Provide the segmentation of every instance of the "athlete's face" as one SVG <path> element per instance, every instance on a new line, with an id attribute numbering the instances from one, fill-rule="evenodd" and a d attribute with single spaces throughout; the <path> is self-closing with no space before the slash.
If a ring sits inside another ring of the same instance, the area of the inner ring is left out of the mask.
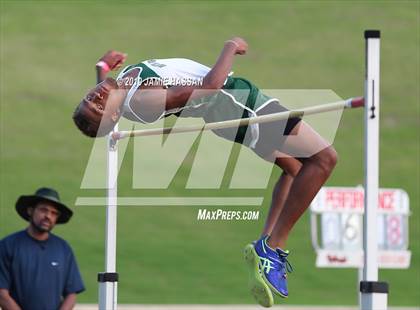
<path id="1" fill-rule="evenodd" d="M 120 107 L 122 103 L 122 100 L 119 100 L 121 96 L 119 96 L 118 86 L 114 80 L 108 78 L 97 85 L 94 89 L 90 90 L 83 100 L 83 105 L 86 112 L 94 119 L 105 119 L 103 120 L 111 119 L 114 121 L 118 120 Z"/>
<path id="2" fill-rule="evenodd" d="M 30 223 L 33 228 L 40 233 L 48 232 L 52 230 L 56 224 L 57 220 L 60 216 L 60 212 L 56 208 L 54 205 L 48 202 L 43 202 L 41 201 L 32 208 L 29 208 L 28 210 L 30 217 Z"/>
<path id="3" fill-rule="evenodd" d="M 118 86 L 115 80 L 108 78 L 100 83 L 85 96 L 79 106 L 79 113 L 83 114 L 89 121 L 91 128 L 96 128 L 95 131 L 98 136 L 102 136 L 111 131 L 121 115 L 121 107 L 124 101 L 126 91 L 118 88 Z"/>

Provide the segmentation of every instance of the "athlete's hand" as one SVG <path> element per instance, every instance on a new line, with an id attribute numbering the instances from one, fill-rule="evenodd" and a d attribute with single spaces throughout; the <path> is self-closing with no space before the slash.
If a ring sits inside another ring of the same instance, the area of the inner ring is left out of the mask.
<path id="1" fill-rule="evenodd" d="M 127 54 L 120 52 L 112 50 L 110 50 L 103 56 L 99 59 L 99 62 L 103 61 L 104 62 L 108 65 L 110 70 L 115 70 L 121 67 L 122 65 L 125 61 L 127 57 Z"/>
<path id="2" fill-rule="evenodd" d="M 246 53 L 248 49 L 248 45 L 246 41 L 242 38 L 238 37 L 233 37 L 225 42 L 225 44 L 230 44 L 235 46 L 236 48 L 235 54 L 243 55 L 246 54 Z"/>

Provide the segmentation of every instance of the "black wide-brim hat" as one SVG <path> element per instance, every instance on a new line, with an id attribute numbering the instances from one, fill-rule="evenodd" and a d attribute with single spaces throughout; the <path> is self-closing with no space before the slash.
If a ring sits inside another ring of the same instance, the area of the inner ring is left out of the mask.
<path id="1" fill-rule="evenodd" d="M 38 202 L 45 201 L 52 203 L 60 213 L 60 215 L 57 220 L 56 224 L 60 224 L 67 223 L 73 215 L 73 211 L 61 202 L 59 196 L 58 192 L 53 189 L 44 187 L 37 190 L 34 195 L 23 195 L 18 198 L 15 205 L 17 213 L 24 219 L 29 222 L 30 218 L 27 209 L 35 206 Z"/>

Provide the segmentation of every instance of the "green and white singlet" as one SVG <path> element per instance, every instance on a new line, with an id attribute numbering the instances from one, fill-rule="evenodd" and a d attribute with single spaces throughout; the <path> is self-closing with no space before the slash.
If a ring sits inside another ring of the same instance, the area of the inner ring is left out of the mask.
<path id="1" fill-rule="evenodd" d="M 270 97 L 264 94 L 253 84 L 245 79 L 237 77 L 231 77 L 233 72 L 230 73 L 222 88 L 217 94 L 190 101 L 183 107 L 165 111 L 154 121 L 156 121 L 169 115 L 175 115 L 181 117 L 201 117 L 208 123 L 256 116 L 258 111 L 269 103 L 274 102 L 278 102 L 278 99 Z M 134 94 L 141 84 L 146 84 L 155 85 L 158 83 L 166 88 L 173 86 L 185 86 L 200 85 L 203 79 L 211 69 L 208 67 L 192 60 L 181 58 L 173 58 L 169 59 L 153 59 L 125 67 L 118 76 L 117 80 L 121 78 L 130 71 L 135 69 L 139 69 L 138 75 L 130 89 L 125 99 L 123 107 L 123 116 L 130 120 L 145 123 L 150 123 L 143 120 L 140 115 L 137 115 L 130 106 L 130 102 Z M 212 130 L 215 134 L 229 140 L 241 143 L 254 149 L 259 137 L 259 124 L 251 124 L 253 125 L 226 129 Z"/>

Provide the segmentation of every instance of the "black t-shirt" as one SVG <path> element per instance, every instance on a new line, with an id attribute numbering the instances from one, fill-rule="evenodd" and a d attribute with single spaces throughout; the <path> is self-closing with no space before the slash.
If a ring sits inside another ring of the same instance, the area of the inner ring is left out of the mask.
<path id="1" fill-rule="evenodd" d="M 54 310 L 58 309 L 63 298 L 69 294 L 83 292 L 85 288 L 74 256 L 71 248 L 66 241 L 50 233 L 48 240 L 40 241 L 33 238 L 25 230 L 13 234 L 6 237 L 0 241 L 0 288 L 7 289 L 12 297 L 23 309 L 40 310 Z"/>

